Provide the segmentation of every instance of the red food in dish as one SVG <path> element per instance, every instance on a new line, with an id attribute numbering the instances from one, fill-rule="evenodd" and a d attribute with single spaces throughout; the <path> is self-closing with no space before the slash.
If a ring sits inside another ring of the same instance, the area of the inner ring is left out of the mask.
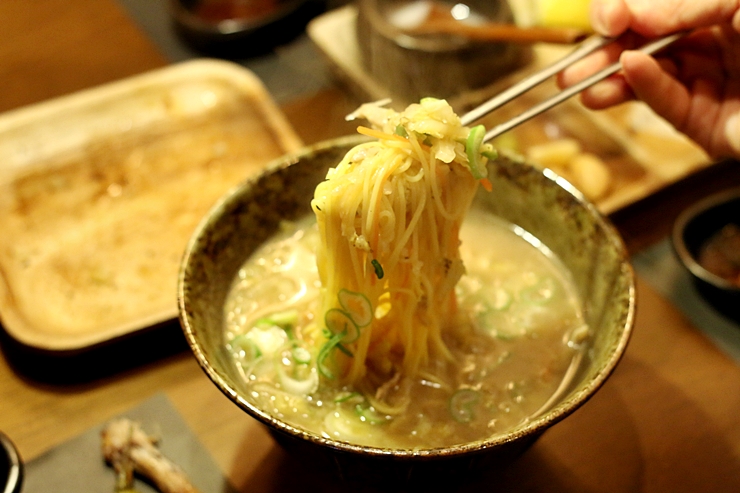
<path id="1" fill-rule="evenodd" d="M 698 260 L 699 264 L 708 271 L 740 287 L 740 228 L 737 224 L 731 223 L 725 226 L 707 240 L 701 247 L 699 251 Z"/>

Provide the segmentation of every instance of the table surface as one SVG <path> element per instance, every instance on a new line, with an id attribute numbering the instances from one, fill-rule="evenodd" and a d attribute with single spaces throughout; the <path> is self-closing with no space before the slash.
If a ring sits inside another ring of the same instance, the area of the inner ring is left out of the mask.
<path id="1" fill-rule="evenodd" d="M 570 417 L 546 433 L 507 473 L 495 479 L 502 491 L 740 491 L 740 366 L 720 351 L 644 279 L 638 276 L 638 310 L 633 338 L 615 374 L 594 397 Z M 300 469 L 300 462 L 284 453 L 257 422 L 245 415 L 216 389 L 186 350 L 90 382 L 64 385 L 40 382 L 12 367 L 5 352 L 0 360 L 0 429 L 12 437 L 26 461 L 159 393 L 165 394 L 237 489 L 251 492 L 288 490 L 342 491 L 342 486 L 331 479 Z M 0 99 L 1 112 L 164 66 L 169 62 L 115 0 L 35 0 L 5 0 L 0 5 L 0 79 L 4 81 Z M 664 238 L 677 211 L 694 198 L 738 178 L 735 163 L 715 167 L 612 216 L 633 253 Z M 342 117 L 355 105 L 338 87 L 331 86 L 282 104 L 282 110 L 307 144 L 350 132 Z"/>

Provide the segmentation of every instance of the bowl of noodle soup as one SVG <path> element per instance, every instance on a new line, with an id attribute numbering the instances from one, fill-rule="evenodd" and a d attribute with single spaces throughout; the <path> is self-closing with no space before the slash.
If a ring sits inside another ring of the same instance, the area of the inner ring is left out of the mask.
<path id="1" fill-rule="evenodd" d="M 445 217 L 434 219 L 414 207 L 425 200 L 389 186 L 376 188 L 348 175 L 362 159 L 376 155 L 372 139 L 360 135 L 321 143 L 272 163 L 264 173 L 236 188 L 216 205 L 200 225 L 187 247 L 180 273 L 178 295 L 181 323 L 190 346 L 206 375 L 235 404 L 267 427 L 281 445 L 338 477 L 395 487 L 448 480 L 458 484 L 463 476 L 514 460 L 546 430 L 586 402 L 609 377 L 625 350 L 632 328 L 635 308 L 634 275 L 622 240 L 607 220 L 577 190 L 556 175 L 510 157 L 491 158 L 484 188 L 462 176 L 443 175 L 454 184 L 454 192 L 431 193 Z M 336 184 L 338 178 L 349 179 L 359 192 Z M 359 205 L 375 196 L 377 210 Z M 409 222 L 418 226 L 418 233 L 410 233 Z M 340 201 L 327 199 L 339 190 Z M 379 205 L 386 199 L 392 201 L 385 210 Z M 377 220 L 375 228 L 360 222 Z M 382 238 L 395 238 L 385 246 Z"/>

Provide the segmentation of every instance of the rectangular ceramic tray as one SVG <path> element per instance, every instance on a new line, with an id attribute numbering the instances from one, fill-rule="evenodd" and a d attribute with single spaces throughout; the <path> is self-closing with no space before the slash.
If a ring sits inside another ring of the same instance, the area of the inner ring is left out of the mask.
<path id="1" fill-rule="evenodd" d="M 256 76 L 238 65 L 220 61 L 200 60 L 177 65 L 0 115 L 0 321 L 10 336 L 24 345 L 48 351 L 74 351 L 114 339 L 176 317 L 176 281 L 181 255 L 194 228 L 221 195 L 262 168 L 269 161 L 301 147 L 301 142 Z"/>
<path id="2" fill-rule="evenodd" d="M 541 144 L 555 138 L 574 138 L 580 142 L 585 151 L 597 154 L 609 168 L 612 181 L 609 192 L 594 201 L 600 211 L 607 214 L 617 211 L 700 169 L 712 164 L 708 156 L 687 138 L 677 133 L 641 103 L 630 103 L 607 111 L 597 112 L 587 110 L 573 99 L 520 126 L 511 133 L 518 142 L 518 151 L 526 156 L 528 146 Z M 356 35 L 357 9 L 353 4 L 326 13 L 313 20 L 308 27 L 308 35 L 330 63 L 338 77 L 362 100 L 379 100 L 393 96 L 391 88 L 385 87 L 382 80 L 370 76 L 364 68 Z M 568 52 L 570 47 L 539 45 L 534 48 L 533 62 L 523 71 L 480 90 L 451 98 L 450 103 L 461 113 L 474 101 L 487 99 L 539 67 L 547 65 Z M 482 122 L 489 128 L 506 119 L 515 116 L 555 92 L 557 88 L 551 83 L 542 86 L 511 103 Z"/>

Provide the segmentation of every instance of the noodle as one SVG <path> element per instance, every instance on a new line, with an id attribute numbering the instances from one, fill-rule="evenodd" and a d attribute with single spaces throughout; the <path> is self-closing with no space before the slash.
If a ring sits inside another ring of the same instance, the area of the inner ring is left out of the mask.
<path id="1" fill-rule="evenodd" d="M 355 384 L 370 371 L 379 371 L 389 378 L 398 372 L 411 377 L 433 358 L 452 358 L 442 339 L 442 333 L 456 316 L 454 288 L 463 271 L 459 250 L 459 230 L 477 189 L 478 181 L 470 172 L 465 146 L 468 131 L 444 100 L 426 99 L 399 114 L 375 104 L 364 105 L 353 115 L 367 118 L 375 128 L 359 127 L 359 132 L 379 139 L 351 149 L 339 164 L 328 172 L 326 180 L 317 186 L 312 204 L 319 230 L 318 270 L 323 289 L 319 318 L 332 310 L 344 310 L 338 299 L 339 290 L 347 290 L 365 297 L 375 315 L 356 340 L 338 343 L 331 371 L 344 384 Z M 381 338 L 387 342 L 383 354 L 372 354 Z M 390 357 L 392 365 L 390 373 L 387 364 L 377 362 Z M 374 311 L 382 304 L 388 308 L 381 314 Z M 329 340 L 333 331 L 329 328 L 325 338 Z"/>

